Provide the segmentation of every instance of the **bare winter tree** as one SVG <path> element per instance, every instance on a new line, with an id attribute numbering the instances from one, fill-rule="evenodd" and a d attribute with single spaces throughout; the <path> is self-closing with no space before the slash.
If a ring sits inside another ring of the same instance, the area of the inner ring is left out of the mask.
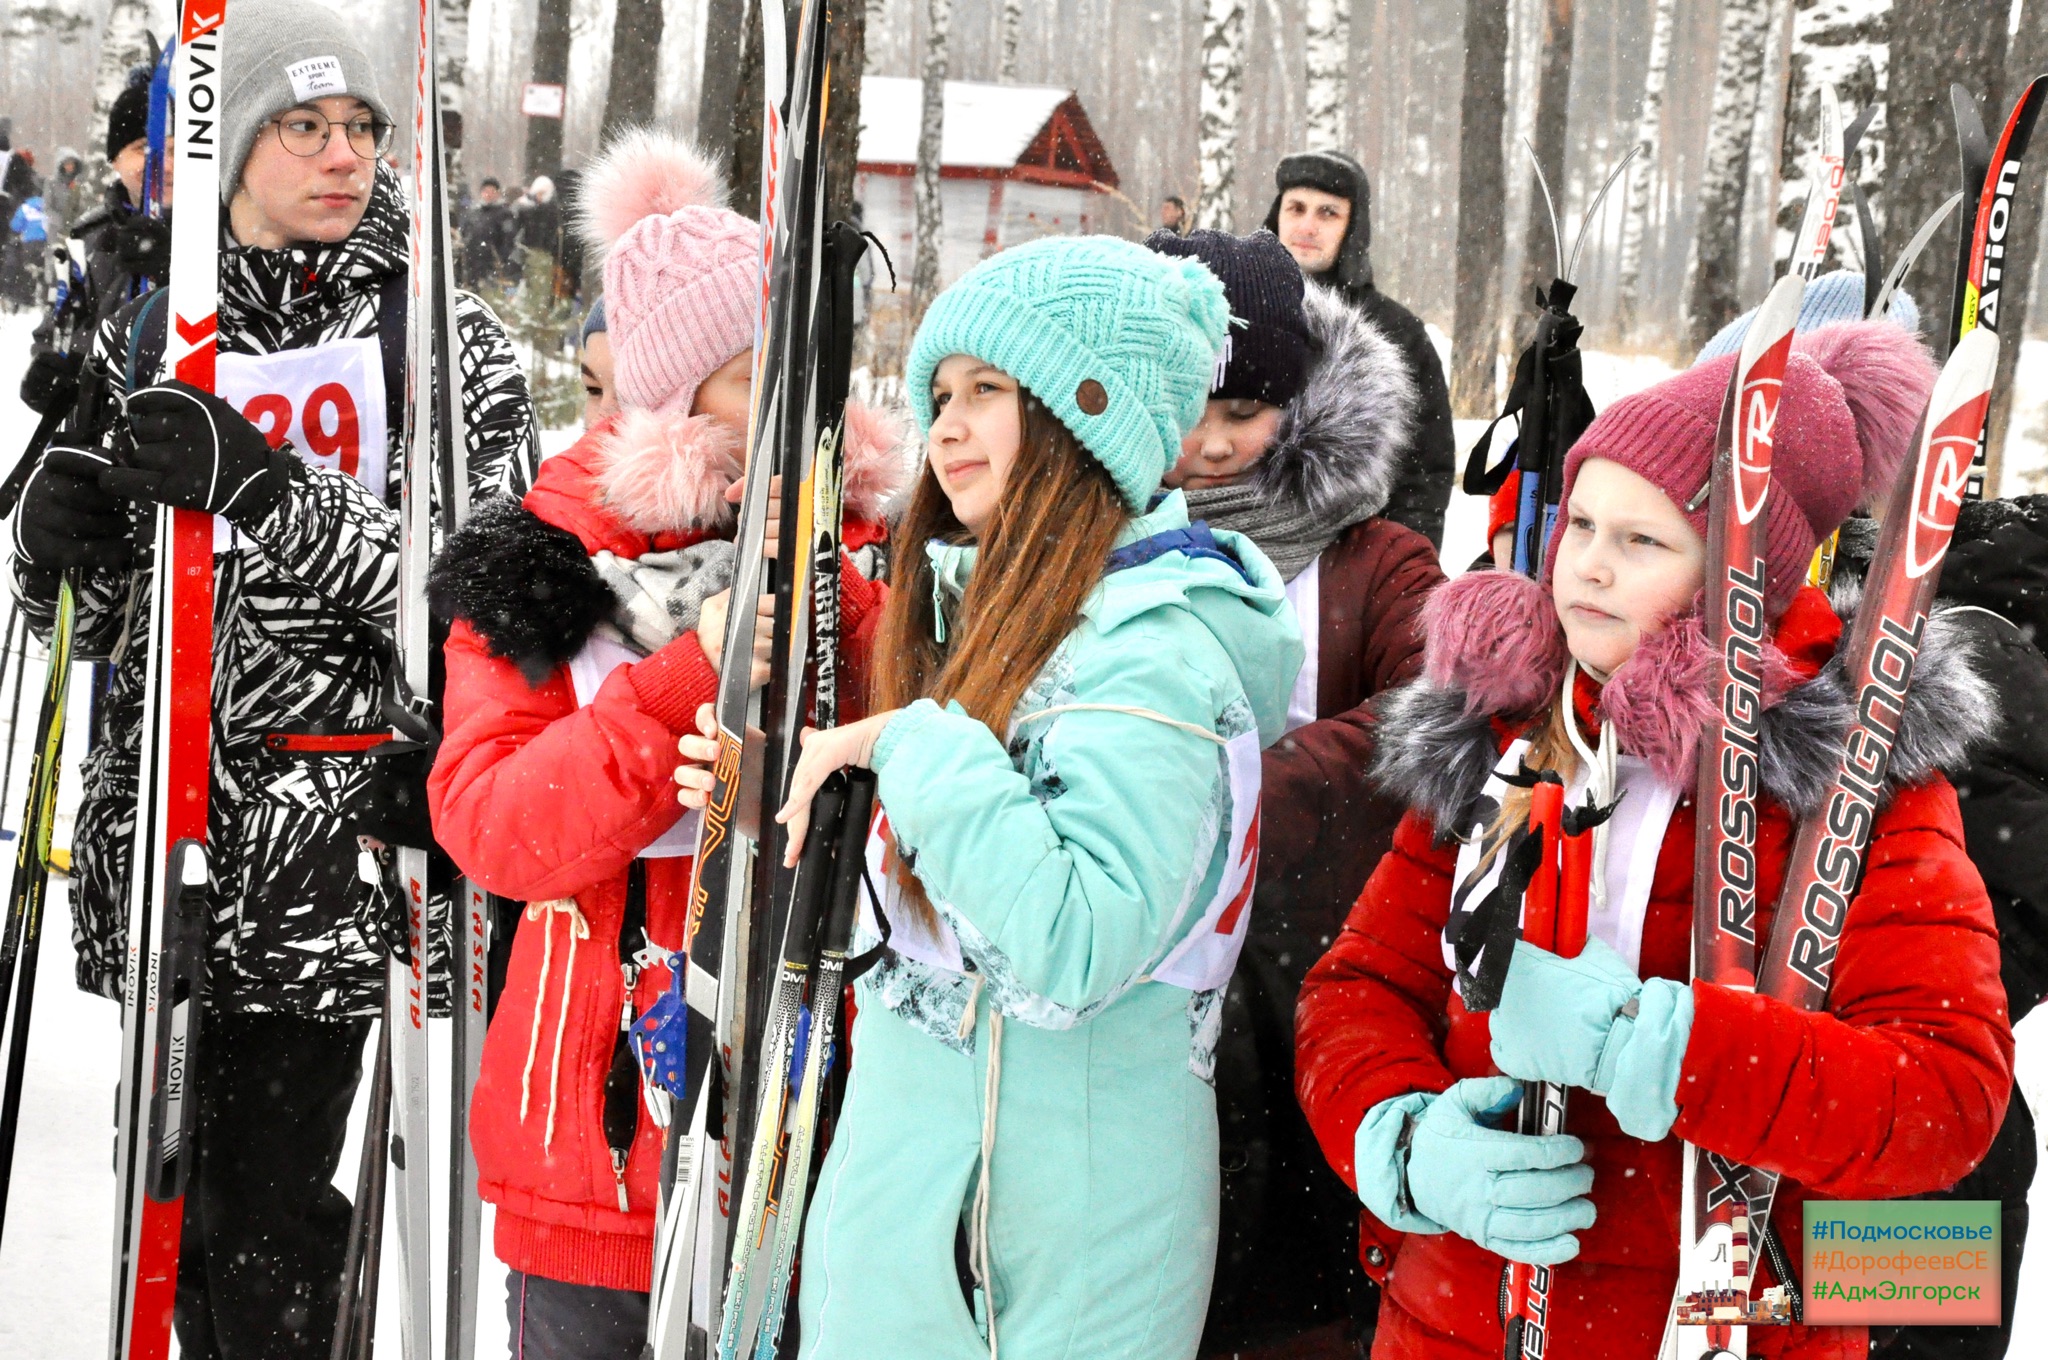
<path id="1" fill-rule="evenodd" d="M 659 54 L 664 23 L 663 0 L 615 0 L 611 67 L 600 140 L 605 144 L 621 129 L 652 123 L 654 115 L 656 87 L 659 75 Z"/>
<path id="2" fill-rule="evenodd" d="M 1625 339 L 1634 337 L 1637 325 L 1644 243 L 1662 131 L 1664 98 L 1670 70 L 1676 0 L 1656 0 L 1642 102 L 1635 142 L 1639 154 L 1629 168 L 1617 271 L 1619 332 Z"/>
<path id="3" fill-rule="evenodd" d="M 1462 80 L 1457 231 L 1455 258 L 1460 285 L 1455 294 L 1451 396 L 1454 413 L 1461 418 L 1488 418 L 1497 410 L 1496 372 L 1500 321 L 1499 292 L 1506 193 L 1502 152 L 1503 86 L 1508 50 L 1508 0 L 1467 0 L 1463 23 L 1464 69 Z"/>
<path id="4" fill-rule="evenodd" d="M 1307 0 L 1305 13 L 1306 25 L 1307 110 L 1306 143 L 1310 150 L 1346 150 L 1348 139 L 1346 114 L 1349 96 L 1347 74 L 1349 65 L 1351 0 Z"/>
<path id="5" fill-rule="evenodd" d="M 99 59 L 93 90 L 92 128 L 105 130 L 114 101 L 125 86 L 129 71 L 148 62 L 150 57 L 150 39 L 148 28 L 151 7 L 148 0 L 112 0 L 101 42 Z M 89 173 L 95 181 L 105 166 L 103 136 L 88 140 Z"/>
<path id="6" fill-rule="evenodd" d="M 1240 100 L 1244 73 L 1245 0 L 1206 0 L 1201 49 L 1202 84 L 1200 97 L 1199 194 L 1196 216 L 1197 226 L 1226 231 L 1234 229 L 1234 188 Z"/>
<path id="7" fill-rule="evenodd" d="M 741 85 L 742 56 L 750 33 L 759 26 L 752 22 L 753 7 L 749 0 L 707 0 L 697 124 L 699 141 L 705 149 L 715 152 L 730 146 Z M 727 161 L 737 186 L 737 164 L 729 157 Z M 542 0 L 542 4 L 566 4 L 568 0 Z"/>
<path id="8" fill-rule="evenodd" d="M 1820 84 L 1830 84 L 1840 98 L 1845 123 L 1866 106 L 1885 101 L 1890 20 L 1893 0 L 1795 0 L 1780 178 L 1774 259 L 1781 271 L 1790 255 L 1809 192 L 1818 119 Z M 1882 222 L 1886 119 L 1882 109 L 1861 141 L 1859 182 Z M 1853 219 L 1853 201 L 1845 188 L 1831 242 L 1834 258 L 1840 261 L 1845 247 L 1854 252 L 1852 235 L 1840 229 Z M 1997 7 L 1978 0 L 1962 6 L 1984 24 Z"/>
<path id="9" fill-rule="evenodd" d="M 1765 28 L 1769 7 L 1767 0 L 1724 0 L 1705 169 L 1700 190 L 1700 212 L 1689 262 L 1685 344 L 1686 353 L 1694 352 L 1739 312 L 1739 230 L 1747 176 L 1747 162 L 1762 73 Z"/>
<path id="10" fill-rule="evenodd" d="M 532 62 L 531 83 L 567 85 L 571 43 L 571 0 L 538 0 Z M 526 123 L 524 161 L 527 177 L 552 171 L 563 163 L 563 118 L 529 117 Z"/>
<path id="11" fill-rule="evenodd" d="M 744 216 L 757 217 L 761 211 L 761 147 L 765 106 L 763 37 L 758 6 L 763 0 L 753 0 L 748 5 L 745 25 L 741 38 L 730 106 L 714 126 L 723 130 L 731 207 Z"/>
<path id="12" fill-rule="evenodd" d="M 1001 0 L 1001 31 L 1000 40 L 1001 54 L 999 78 L 1002 83 L 1013 84 L 1019 80 L 1018 54 L 1023 13 L 1023 0 Z"/>
<path id="13" fill-rule="evenodd" d="M 437 71 L 439 82 L 439 100 L 443 132 L 446 182 L 453 187 L 452 194 L 458 197 L 466 192 L 462 159 L 463 126 L 467 107 L 467 85 L 470 0 L 437 0 Z"/>
<path id="14" fill-rule="evenodd" d="M 1574 0 L 1539 0 L 1539 62 L 1532 138 L 1536 159 L 1554 195 L 1562 195 L 1566 186 L 1565 163 L 1569 132 L 1568 115 L 1574 40 Z M 1528 297 L 1533 289 L 1545 286 L 1560 267 L 1556 252 L 1563 247 L 1554 240 L 1552 218 L 1540 186 L 1533 186 L 1525 236 L 1523 282 L 1517 300 Z"/>
<path id="15" fill-rule="evenodd" d="M 1767 0 L 1761 79 L 1749 146 L 1739 261 L 1739 296 L 1761 297 L 1775 277 L 1773 249 L 1779 188 L 1778 171 L 1789 87 L 1789 46 L 1791 41 L 1795 0 Z"/>
<path id="16" fill-rule="evenodd" d="M 860 118 L 861 75 L 866 65 L 865 34 L 868 0 L 827 0 L 829 80 L 828 107 L 830 114 L 824 134 L 827 221 L 850 219 L 857 168 Z"/>
<path id="17" fill-rule="evenodd" d="M 1980 12 L 1942 0 L 1896 0 L 1892 24 L 1891 85 L 1888 95 L 1891 173 L 1887 188 L 1890 247 L 1895 252 L 1941 203 L 1959 189 L 1950 85 L 1956 82 L 1985 102 L 1988 119 L 2002 115 L 2008 31 L 2003 23 L 1985 23 Z M 1949 349 L 1949 308 L 1958 244 L 1957 213 L 1932 241 L 1903 285 L 1922 307 L 1925 334 L 1943 358 Z M 2048 2 L 2029 0 L 2022 13 L 2022 23 L 2048 15 Z"/>
<path id="18" fill-rule="evenodd" d="M 912 273 L 909 321 L 914 327 L 939 290 L 943 232 L 941 193 L 944 120 L 944 87 L 948 76 L 951 0 L 927 0 L 927 31 L 923 73 L 921 119 L 914 187 L 915 229 L 915 260 Z"/>

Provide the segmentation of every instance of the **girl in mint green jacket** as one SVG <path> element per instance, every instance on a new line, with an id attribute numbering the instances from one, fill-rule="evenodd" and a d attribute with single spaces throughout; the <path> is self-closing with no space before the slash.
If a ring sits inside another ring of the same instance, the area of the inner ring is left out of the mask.
<path id="1" fill-rule="evenodd" d="M 857 986 L 851 1083 L 805 1230 L 800 1303 L 803 1360 L 1192 1358 L 1200 1336 L 1217 1243 L 1217 1128 L 1210 1070 L 1221 996 L 1246 927 L 1256 861 L 1259 749 L 1280 735 L 1302 647 L 1276 571 L 1248 539 L 1190 524 L 1178 492 L 1153 502 L 1185 430 L 1201 417 L 1228 321 L 1222 288 L 1202 267 L 1110 238 L 1052 238 L 989 258 L 934 302 L 914 342 L 906 375 L 929 455 L 909 509 L 873 661 L 873 717 L 807 737 L 783 817 L 800 843 L 812 794 L 830 771 L 852 763 L 876 770 L 881 809 L 869 850 L 881 909 L 863 908 L 862 933 L 892 947 Z M 964 1244 L 974 1287 L 964 1289 L 955 1244 Z M 709 782 L 685 767 L 686 800 Z"/>

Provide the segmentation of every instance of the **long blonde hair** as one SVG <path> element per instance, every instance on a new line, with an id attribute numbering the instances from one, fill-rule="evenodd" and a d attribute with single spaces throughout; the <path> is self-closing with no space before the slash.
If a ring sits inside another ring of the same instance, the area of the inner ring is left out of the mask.
<path id="1" fill-rule="evenodd" d="M 1080 607 L 1104 574 L 1108 558 L 1131 515 L 1109 473 L 1042 404 L 1020 387 L 1021 443 L 978 549 L 976 562 L 946 645 L 939 643 L 932 567 L 924 546 L 933 540 L 960 544 L 974 539 L 959 521 L 928 460 L 895 536 L 897 547 L 874 656 L 871 687 L 874 712 L 895 709 L 925 697 L 958 704 L 1003 741 L 1020 696 L 1077 623 Z M 888 857 L 905 906 L 929 928 L 937 920 L 922 886 L 901 862 L 891 843 Z"/>

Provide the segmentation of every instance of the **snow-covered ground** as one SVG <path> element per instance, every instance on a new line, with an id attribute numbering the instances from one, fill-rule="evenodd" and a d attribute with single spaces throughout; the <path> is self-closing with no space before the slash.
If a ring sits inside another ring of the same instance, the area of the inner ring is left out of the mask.
<path id="1" fill-rule="evenodd" d="M 111 1116 L 119 1045 L 118 1009 L 110 1002 L 78 992 L 72 984 L 68 899 L 59 883 L 43 941 L 15 1174 L 5 1239 L 0 1241 L 0 1357 L 71 1357 L 102 1351 L 111 1289 L 114 1195 Z M 13 397 L 28 343 L 29 317 L 0 315 L 0 464 L 26 440 L 34 421 Z M 2012 1356 L 2048 1355 L 2048 1248 L 2028 1260 L 2018 1301 Z M 1666 375 L 1666 367 L 1654 359 L 1588 353 L 1586 380 L 1598 405 Z M 503 1270 L 491 1257 L 487 1219 L 484 1274 L 480 1284 L 478 1357 L 507 1354 Z M 2019 1026 L 2019 1080 L 2035 1110 L 2048 1112 L 2048 1010 Z M 1447 521 L 1444 561 L 1455 571 L 1482 549 L 1485 508 L 1479 499 L 1454 495 Z M 2014 468 L 2048 468 L 2048 419 L 2035 402 L 2014 421 L 2034 436 L 2014 453 Z M 388 1349 L 397 1346 L 396 1243 L 387 1229 L 385 1285 L 380 1298 L 379 1333 Z M 2022 393 L 2048 393 L 2048 346 L 2035 341 L 2023 355 Z M 352 1191 L 364 1111 L 360 1098 L 336 1182 Z M 84 732 L 83 688 L 76 683 L 66 772 L 75 772 Z M 444 1205 L 447 1137 L 444 1102 L 434 1135 L 437 1208 Z M 446 1090 L 447 1024 L 434 1024 L 435 1092 Z M 31 732 L 15 733 L 10 800 L 21 786 Z M 2035 1185 L 2035 1222 L 2048 1223 L 2048 1176 Z M 1459 422 L 1461 455 L 1484 422 Z M 544 435 L 545 451 L 556 452 L 574 436 L 566 431 Z M 77 801 L 75 781 L 62 794 L 67 809 Z M 10 805 L 5 821 L 13 827 L 20 813 Z M 60 823 L 60 843 L 68 838 L 68 823 Z"/>

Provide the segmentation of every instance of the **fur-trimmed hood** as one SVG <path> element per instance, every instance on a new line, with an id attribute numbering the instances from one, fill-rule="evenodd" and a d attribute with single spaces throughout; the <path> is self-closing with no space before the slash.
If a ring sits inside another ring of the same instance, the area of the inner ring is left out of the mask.
<path id="1" fill-rule="evenodd" d="M 1345 509 L 1341 528 L 1374 516 L 1386 507 L 1417 419 L 1419 398 L 1414 379 L 1394 339 L 1348 304 L 1335 290 L 1312 283 L 1305 288 L 1304 305 L 1310 333 L 1322 350 L 1301 393 L 1287 407 L 1274 444 L 1252 469 L 1246 482 L 1278 508 L 1313 521 L 1327 521 L 1337 509 Z"/>
<path id="2" fill-rule="evenodd" d="M 1832 778 L 1854 707 L 1836 645 L 1854 614 L 1836 615 L 1820 592 L 1807 588 L 1780 619 L 1778 635 L 1766 652 L 1760 768 L 1764 793 L 1799 817 L 1816 811 Z M 1470 822 L 1476 801 L 1508 738 L 1535 721 L 1535 713 L 1494 711 L 1439 666 L 1435 672 L 1378 699 L 1379 737 L 1371 778 L 1379 788 L 1428 816 L 1441 831 L 1460 829 Z M 1714 716 L 1713 659 L 1695 617 L 1671 624 L 1624 666 L 1595 701 L 1595 717 L 1616 724 L 1623 750 L 1645 757 L 1662 778 L 1689 788 L 1698 738 Z M 1892 791 L 1965 766 L 1972 748 L 1994 735 L 1999 718 L 1995 701 L 1979 680 L 1976 647 L 1969 629 L 1939 608 L 1928 620 L 1885 784 Z"/>
<path id="3" fill-rule="evenodd" d="M 731 536 L 735 514 L 724 495 L 742 471 L 739 439 L 708 418 L 633 411 L 602 424 L 544 463 L 534 485 L 520 503 L 500 496 L 479 502 L 438 554 L 428 580 L 429 603 L 440 618 L 466 620 L 483 638 L 492 655 L 515 662 L 535 686 L 579 651 L 597 625 L 609 618 L 619 602 L 589 558 L 602 550 L 624 560 Z M 904 445 L 904 422 L 849 401 L 845 488 L 846 538 L 855 545 L 880 539 L 886 510 L 907 480 L 912 463 Z"/>

